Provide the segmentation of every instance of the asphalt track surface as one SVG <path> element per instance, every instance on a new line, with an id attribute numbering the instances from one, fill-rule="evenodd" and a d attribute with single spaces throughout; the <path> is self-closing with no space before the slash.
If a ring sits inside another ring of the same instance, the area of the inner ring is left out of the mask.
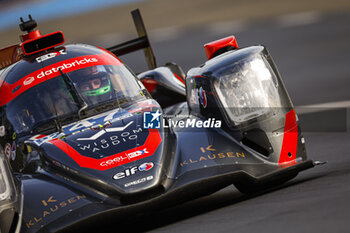
<path id="1" fill-rule="evenodd" d="M 350 232 L 350 116 L 348 103 L 350 96 L 350 11 L 329 15 L 312 12 L 307 14 L 282 17 L 261 22 L 235 22 L 212 25 L 205 28 L 194 28 L 181 31 L 169 31 L 158 34 L 149 32 L 159 65 L 169 61 L 175 61 L 187 71 L 190 67 L 198 65 L 205 61 L 205 55 L 202 44 L 232 34 L 236 35 L 240 47 L 256 44 L 265 44 L 274 58 L 291 97 L 296 106 L 313 105 L 331 102 L 326 109 L 328 113 L 319 118 L 325 111 L 317 110 L 307 119 L 300 113 L 301 124 L 304 128 L 308 157 L 313 160 L 328 161 L 326 165 L 316 167 L 301 173 L 295 178 L 284 185 L 257 195 L 247 196 L 242 194 L 232 186 L 226 188 L 208 196 L 156 213 L 137 213 L 115 223 L 107 232 L 116 232 L 122 228 L 131 232 L 241 232 L 277 233 L 314 232 Z M 121 58 L 135 70 L 140 71 L 145 68 L 141 52 Z M 330 107 L 341 105 L 340 113 Z"/>

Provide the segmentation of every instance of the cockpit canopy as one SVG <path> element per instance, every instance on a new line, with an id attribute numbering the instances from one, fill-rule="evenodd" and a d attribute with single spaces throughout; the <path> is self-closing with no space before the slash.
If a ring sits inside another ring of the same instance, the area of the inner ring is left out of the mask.
<path id="1" fill-rule="evenodd" d="M 52 52 L 30 60 L 21 61 L 1 72 L 0 75 L 3 83 L 0 94 L 1 98 L 0 106 L 5 110 L 3 115 L 12 126 L 16 135 L 38 133 L 47 130 L 55 130 L 58 124 L 62 125 L 70 123 L 80 117 L 81 110 L 84 109 L 82 117 L 87 117 L 108 110 L 112 108 L 116 108 L 137 99 L 145 98 L 142 91 L 143 87 L 133 74 L 116 58 L 109 53 L 91 46 L 79 45 L 69 45 L 59 52 Z M 13 74 L 18 72 L 18 70 L 21 66 L 28 67 L 27 73 L 22 71 L 22 78 L 14 77 L 18 80 L 13 80 Z M 39 63 L 42 67 L 37 70 L 33 70 L 33 66 L 37 67 Z M 79 54 L 80 49 L 83 54 Z"/>

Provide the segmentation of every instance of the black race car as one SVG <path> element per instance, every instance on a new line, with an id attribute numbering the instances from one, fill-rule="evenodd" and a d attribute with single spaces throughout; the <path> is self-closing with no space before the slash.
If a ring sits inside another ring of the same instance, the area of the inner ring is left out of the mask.
<path id="1" fill-rule="evenodd" d="M 28 21 L 21 20 L 20 29 L 27 33 L 21 36 L 22 43 L 0 50 L 0 95 L 0 228 L 2 233 L 13 232 L 45 232 L 76 231 L 104 222 L 118 221 L 118 214 L 134 209 L 141 211 L 151 211 L 210 194 L 233 183 L 242 193 L 255 193 L 281 184 L 295 177 L 301 171 L 312 167 L 318 163 L 307 159 L 304 142 L 295 111 L 272 58 L 264 46 L 253 46 L 239 49 L 234 35 L 204 45 L 208 60 L 205 64 L 191 69 L 186 76 L 178 65 L 172 62 L 157 68 L 153 53 L 139 11 L 132 12 L 139 37 L 108 49 L 83 44 L 65 45 L 63 33 L 59 32 L 43 35 L 36 28 L 36 22 L 30 16 Z M 143 48 L 150 70 L 136 75 L 116 57 Z"/>

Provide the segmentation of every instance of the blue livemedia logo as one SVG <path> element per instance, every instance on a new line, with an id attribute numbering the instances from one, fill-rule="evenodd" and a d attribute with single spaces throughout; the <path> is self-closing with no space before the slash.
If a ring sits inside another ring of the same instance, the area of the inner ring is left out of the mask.
<path id="1" fill-rule="evenodd" d="M 161 114 L 158 109 L 156 112 L 144 112 L 143 115 L 143 126 L 145 129 L 150 128 L 152 129 L 156 128 L 160 128 L 161 124 L 161 120 L 160 118 Z"/>

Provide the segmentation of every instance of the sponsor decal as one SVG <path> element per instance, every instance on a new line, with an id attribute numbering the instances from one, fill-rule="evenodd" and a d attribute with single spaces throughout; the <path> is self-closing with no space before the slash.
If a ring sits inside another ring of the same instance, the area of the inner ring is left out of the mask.
<path id="1" fill-rule="evenodd" d="M 198 158 L 194 159 L 195 158 L 190 158 L 182 161 L 180 164 L 181 167 L 191 164 L 198 163 L 205 161 L 212 160 L 224 159 L 235 158 L 245 158 L 245 156 L 244 152 L 235 152 L 229 151 L 230 152 L 211 153 L 213 154 L 202 155 Z"/>
<path id="2" fill-rule="evenodd" d="M 24 86 L 31 84 L 34 80 L 39 79 L 41 79 L 46 76 L 52 76 L 52 75 L 56 76 L 59 74 L 59 70 L 61 70 L 64 72 L 65 69 L 69 69 L 73 67 L 79 67 L 79 66 L 91 63 L 98 63 L 99 61 L 98 59 L 93 57 L 94 58 L 88 58 L 78 59 L 71 62 L 64 63 L 59 66 L 51 68 L 41 72 L 35 76 L 33 81 L 29 82 L 27 78 L 24 80 L 23 85 L 26 85 Z"/>
<path id="3" fill-rule="evenodd" d="M 58 137 L 64 134 L 62 134 L 58 132 L 48 135 L 36 135 L 30 138 L 30 140 L 34 140 L 33 141 L 37 146 L 41 146 L 44 143 L 48 141 Z"/>
<path id="4" fill-rule="evenodd" d="M 28 77 L 23 81 L 23 85 L 26 86 L 31 84 L 35 79 L 34 77 Z"/>
<path id="5" fill-rule="evenodd" d="M 98 152 L 100 154 L 107 155 L 112 152 L 109 150 L 114 147 L 117 149 L 121 145 L 132 141 L 136 142 L 137 140 L 141 141 L 145 140 L 146 132 L 143 133 L 143 131 L 141 127 L 128 131 L 125 131 L 118 134 L 114 134 L 111 136 L 106 137 L 106 136 L 99 140 L 86 140 L 84 144 L 82 142 L 77 144 L 78 148 L 77 148 L 80 152 L 84 153 L 84 152 L 89 154 L 93 157 L 96 157 L 90 152 L 94 153 Z M 145 154 L 146 151 L 142 153 L 142 151 L 136 151 L 129 154 L 124 154 L 120 158 L 121 160 L 126 159 L 130 159 L 134 158 L 137 154 L 141 155 Z M 102 134 L 94 134 L 100 136 Z M 76 139 L 79 140 L 80 138 Z"/>
<path id="6" fill-rule="evenodd" d="M 105 130 L 100 131 L 88 138 L 80 138 L 76 139 L 79 141 L 90 140 L 95 140 L 106 133 L 111 132 L 119 132 L 123 131 L 134 122 L 133 121 L 129 122 L 127 125 L 120 127 L 108 128 L 104 127 L 103 129 Z M 97 130 L 95 129 L 97 128 L 93 129 L 93 130 Z"/>
<path id="7" fill-rule="evenodd" d="M 67 134 L 73 134 L 73 135 L 80 132 L 84 130 L 89 130 L 91 126 L 92 131 L 96 128 L 100 127 L 100 123 L 101 124 L 106 128 L 109 123 L 112 123 L 119 120 L 127 118 L 131 116 L 132 115 L 126 112 L 122 113 L 123 115 L 118 117 L 119 113 L 120 115 L 121 113 L 119 109 L 118 110 L 114 110 L 109 113 L 106 115 L 102 115 L 100 114 L 87 119 L 64 126 L 63 127 L 63 131 L 65 132 L 61 133 L 57 132 L 49 135 L 36 135 L 30 138 L 37 146 L 39 146 L 46 142 L 55 138 L 62 137 L 66 135 Z M 105 122 L 106 123 L 101 123 L 101 122 Z M 98 125 L 95 124 L 98 123 Z"/>
<path id="8" fill-rule="evenodd" d="M 119 153 L 122 155 L 112 158 L 114 159 L 109 159 L 104 161 L 100 163 L 100 166 L 106 166 L 106 167 L 115 165 L 121 163 L 127 163 L 132 161 L 135 160 L 146 157 L 150 155 L 151 155 L 149 151 L 148 152 L 146 147 L 144 149 L 131 152 L 132 153 L 124 153 L 126 154 Z M 91 144 L 88 144 L 88 146 L 82 147 L 79 148 L 82 149 L 90 149 L 91 147 L 92 152 L 100 151 L 100 150 L 109 148 L 110 144 L 108 143 L 100 145 L 102 147 L 100 147 L 95 143 L 93 144 L 95 145 L 90 147 Z M 130 140 L 134 140 L 137 138 L 137 134 L 132 136 L 136 136 L 136 137 L 122 138 L 123 143 L 124 142 L 128 139 L 133 138 Z M 118 145 L 121 142 L 118 140 L 114 140 L 116 141 L 112 141 L 112 146 Z M 103 142 L 107 142 L 106 138 L 105 140 L 104 138 Z M 112 136 L 113 138 L 116 137 L 117 139 L 117 136 Z"/>
<path id="9" fill-rule="evenodd" d="M 205 89 L 204 91 L 202 87 L 200 87 L 198 91 L 200 101 L 201 105 L 205 108 L 207 107 L 207 99 Z"/>
<path id="10" fill-rule="evenodd" d="M 142 178 L 125 184 L 124 183 L 124 187 L 127 187 L 135 185 L 146 182 L 146 181 L 153 180 L 154 177 L 153 176 L 149 176 Z"/>
<path id="11" fill-rule="evenodd" d="M 40 63 L 44 61 L 60 55 L 61 54 L 67 54 L 63 48 L 62 50 L 61 50 L 57 52 L 52 52 L 36 58 L 36 60 L 39 64 Z"/>
<path id="12" fill-rule="evenodd" d="M 121 111 L 120 109 L 115 109 L 117 110 L 113 110 L 106 115 L 107 114 L 100 114 L 84 120 L 82 121 L 73 123 L 65 127 L 64 128 L 65 132 L 69 133 L 75 131 L 81 130 L 82 129 L 91 127 L 92 130 L 98 130 L 109 127 L 111 123 L 127 118 L 133 115 L 125 111 Z"/>
<path id="13" fill-rule="evenodd" d="M 12 152 L 12 149 L 10 143 L 6 143 L 5 148 L 4 146 L 4 151 L 6 156 L 8 160 L 10 160 Z"/>
<path id="14" fill-rule="evenodd" d="M 151 162 L 149 163 L 145 163 L 139 166 L 139 170 L 142 171 L 147 171 L 153 168 L 154 164 Z"/>
<path id="15" fill-rule="evenodd" d="M 138 151 L 132 152 L 128 154 L 127 155 L 129 159 L 140 156 L 144 154 L 148 154 L 149 152 L 148 153 L 147 148 L 142 149 L 144 150 L 140 150 Z"/>
<path id="16" fill-rule="evenodd" d="M 160 128 L 161 124 L 160 118 L 161 114 L 158 109 L 156 112 L 144 112 L 143 115 L 143 124 L 145 129 L 151 128 L 152 129 L 156 128 Z"/>
<path id="17" fill-rule="evenodd" d="M 245 156 L 244 152 L 234 152 L 230 151 L 226 152 L 216 152 L 216 149 L 211 146 L 213 145 L 209 145 L 205 147 L 200 147 L 202 154 L 199 158 L 191 158 L 184 160 L 181 163 L 180 161 L 180 166 L 183 167 L 192 164 L 196 163 L 200 163 L 204 161 L 224 159 L 235 158 L 233 159 L 240 158 L 245 158 Z"/>
<path id="18" fill-rule="evenodd" d="M 113 158 L 107 160 L 100 163 L 99 166 L 104 167 L 111 167 L 118 166 L 125 163 L 131 162 L 129 158 L 126 156 L 121 155 L 119 156 L 113 156 Z"/>
<path id="19" fill-rule="evenodd" d="M 144 163 L 139 166 L 135 166 L 127 169 L 114 175 L 113 178 L 115 180 L 123 179 L 123 178 L 131 176 L 137 173 L 138 172 L 148 171 L 152 169 L 154 166 L 155 165 L 151 162 L 146 162 L 148 163 Z"/>
<path id="20" fill-rule="evenodd" d="M 210 145 L 206 147 L 200 147 L 200 149 L 202 153 L 206 153 L 206 151 L 216 151 L 216 149 L 212 148 L 212 145 Z"/>
<path id="21" fill-rule="evenodd" d="M 110 155 L 104 158 L 97 158 L 89 157 L 86 155 L 81 154 L 74 148 L 68 144 L 64 141 L 56 138 L 49 142 L 56 146 L 64 152 L 78 164 L 79 166 L 94 169 L 103 171 L 109 169 L 131 162 L 153 155 L 162 141 L 162 139 L 158 130 L 148 129 L 149 133 L 143 145 L 112 155 Z M 101 148 L 103 150 L 102 145 L 107 146 L 105 143 L 98 145 L 95 141 L 85 146 L 91 149 L 82 147 L 77 149 L 83 150 L 85 149 L 87 153 L 94 154 L 93 152 L 94 148 L 96 152 Z M 112 138 L 117 146 L 123 139 Z M 129 154 L 136 155 L 138 156 L 128 157 Z M 123 132 L 122 134 L 126 133 L 131 136 L 129 132 Z M 123 140 L 131 140 L 129 138 Z M 108 146 L 111 146 L 109 142 Z M 145 147 L 147 149 L 145 152 Z"/>
<path id="22" fill-rule="evenodd" d="M 38 215 L 34 216 L 33 216 L 29 219 L 30 220 L 25 222 L 26 229 L 30 229 L 38 224 L 44 224 L 46 219 L 56 214 L 56 213 L 65 211 L 68 212 L 73 205 L 75 205 L 83 200 L 87 198 L 84 194 L 81 195 L 73 196 L 69 198 L 62 201 L 63 200 L 57 200 L 54 196 L 50 196 L 48 199 L 42 200 L 41 201 L 40 205 L 37 206 L 37 208 L 44 207 L 44 208 Z"/>

